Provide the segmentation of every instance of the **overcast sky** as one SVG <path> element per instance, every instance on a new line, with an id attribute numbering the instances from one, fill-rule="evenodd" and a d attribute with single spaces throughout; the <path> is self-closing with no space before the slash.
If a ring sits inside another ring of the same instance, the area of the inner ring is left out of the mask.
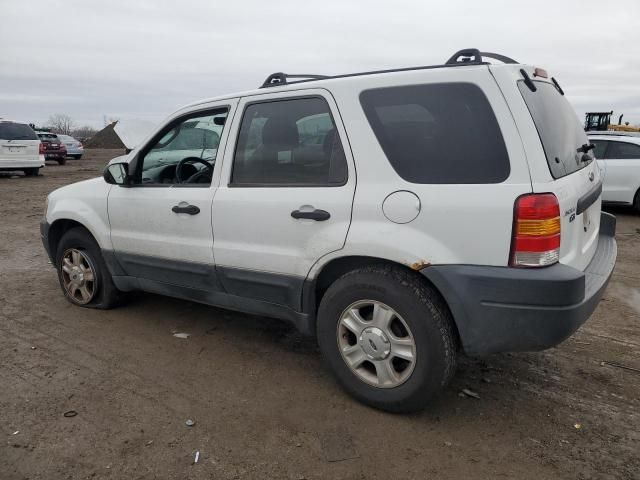
<path id="1" fill-rule="evenodd" d="M 103 116 L 127 119 L 145 119 L 157 122 L 182 105 L 198 99 L 258 87 L 268 74 L 276 71 L 333 74 L 384 68 L 442 63 L 456 50 L 469 47 L 506 54 L 521 62 L 543 67 L 558 79 L 582 120 L 585 111 L 614 110 L 614 115 L 625 114 L 624 120 L 640 124 L 640 0 L 552 0 L 415 1 L 391 0 L 380 2 L 367 1 L 189 0 L 0 0 L 0 116 L 43 124 L 52 113 L 68 113 L 78 125 L 103 126 Z"/>

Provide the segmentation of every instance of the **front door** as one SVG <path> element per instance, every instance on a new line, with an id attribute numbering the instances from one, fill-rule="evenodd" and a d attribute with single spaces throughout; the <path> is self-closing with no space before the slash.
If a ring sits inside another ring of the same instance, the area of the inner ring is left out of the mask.
<path id="1" fill-rule="evenodd" d="M 300 308 L 302 284 L 312 266 L 320 257 L 343 247 L 350 223 L 352 202 L 356 183 L 355 172 L 343 125 L 332 97 L 322 89 L 284 93 L 254 96 L 241 99 L 231 132 L 220 183 L 213 205 L 214 251 L 218 275 L 228 293 L 287 306 L 296 310 Z"/>
<path id="2" fill-rule="evenodd" d="M 150 281 L 202 290 L 215 289 L 211 210 L 220 168 L 216 161 L 226 142 L 226 123 L 231 118 L 236 101 L 177 116 L 155 135 L 130 164 L 131 185 L 112 187 L 108 200 L 108 210 L 113 248 L 117 258 L 127 275 Z"/>

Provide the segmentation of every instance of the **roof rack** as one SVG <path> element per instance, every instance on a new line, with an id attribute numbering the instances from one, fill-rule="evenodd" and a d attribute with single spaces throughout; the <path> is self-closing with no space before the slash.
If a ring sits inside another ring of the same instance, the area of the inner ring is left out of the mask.
<path id="1" fill-rule="evenodd" d="M 466 64 L 464 65 L 474 64 L 478 65 L 487 64 L 481 59 L 484 57 L 494 59 L 502 62 L 506 64 L 517 64 L 518 62 L 511 58 L 500 54 L 489 52 L 481 52 L 477 49 L 471 48 L 469 49 L 464 49 L 457 52 L 444 64 L 447 65 L 451 65 Z"/>
<path id="2" fill-rule="evenodd" d="M 277 72 L 269 75 L 260 88 L 265 88 L 275 86 L 283 85 L 291 83 L 298 83 L 296 82 L 289 82 L 288 79 L 303 79 L 298 81 L 320 80 L 323 79 L 332 78 L 326 75 L 304 74 L 288 74 L 281 72 Z"/>
<path id="3" fill-rule="evenodd" d="M 338 75 L 333 76 L 310 74 L 288 74 L 281 72 L 274 73 L 268 76 L 260 88 L 265 88 L 290 84 L 317 80 L 341 78 L 374 74 L 426 69 L 430 69 L 468 65 L 486 65 L 490 63 L 483 61 L 483 57 L 497 60 L 506 64 L 517 64 L 518 62 L 511 58 L 500 54 L 489 52 L 481 52 L 477 49 L 471 48 L 461 50 L 455 53 L 445 64 L 439 65 L 411 67 L 373 71 Z M 300 79 L 292 82 L 288 79 Z"/>

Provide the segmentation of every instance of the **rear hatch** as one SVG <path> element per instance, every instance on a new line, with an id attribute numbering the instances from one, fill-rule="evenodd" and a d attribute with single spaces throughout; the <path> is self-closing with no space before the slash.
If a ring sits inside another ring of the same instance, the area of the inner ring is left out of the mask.
<path id="1" fill-rule="evenodd" d="M 542 149 L 528 149 L 527 157 L 532 175 L 532 186 L 534 193 L 553 192 L 559 201 L 561 226 L 560 262 L 583 271 L 591 260 L 597 247 L 600 222 L 601 198 L 602 184 L 599 169 L 589 146 L 589 142 L 575 111 L 567 100 L 558 84 L 543 77 L 547 74 L 539 69 L 528 68 L 518 72 L 517 87 L 535 127 Z"/>
<path id="2" fill-rule="evenodd" d="M 21 123 L 5 121 L 0 121 L 0 160 L 5 163 L 11 163 L 16 161 L 29 160 L 33 160 L 38 158 L 40 140 L 33 130 L 29 125 Z"/>
<path id="3" fill-rule="evenodd" d="M 38 135 L 42 142 L 46 151 L 55 152 L 59 151 L 64 147 L 61 142 L 57 135 L 48 133 L 39 133 Z"/>

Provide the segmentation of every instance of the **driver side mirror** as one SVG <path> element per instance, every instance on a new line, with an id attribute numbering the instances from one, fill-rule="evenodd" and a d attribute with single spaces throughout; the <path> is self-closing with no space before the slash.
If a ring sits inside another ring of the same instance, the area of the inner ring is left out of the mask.
<path id="1" fill-rule="evenodd" d="M 123 162 L 121 163 L 115 163 L 107 166 L 103 173 L 103 178 L 108 184 L 123 185 L 127 184 L 129 179 L 128 170 L 128 163 Z"/>

